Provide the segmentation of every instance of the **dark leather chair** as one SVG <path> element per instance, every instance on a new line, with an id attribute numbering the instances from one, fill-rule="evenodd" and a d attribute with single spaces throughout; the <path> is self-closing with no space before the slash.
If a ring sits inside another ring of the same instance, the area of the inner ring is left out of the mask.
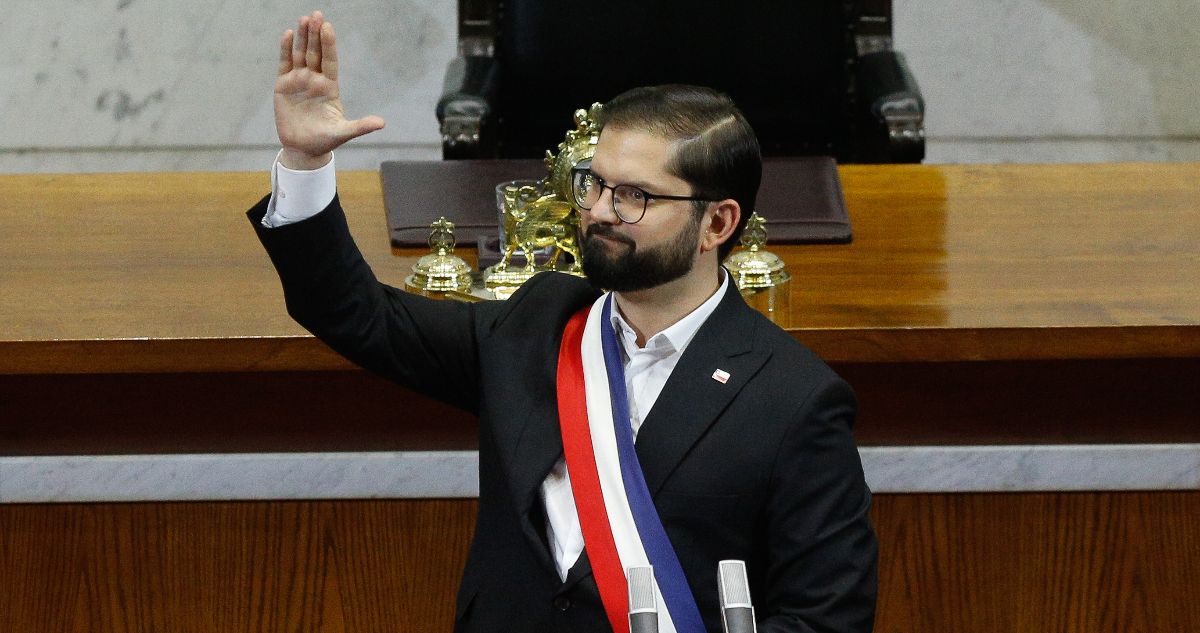
<path id="1" fill-rule="evenodd" d="M 634 86 L 680 83 L 710 86 L 730 95 L 747 115 L 767 156 L 831 155 L 846 163 L 920 162 L 924 156 L 923 99 L 902 55 L 891 48 L 891 0 L 609 0 L 587 3 L 558 0 L 459 0 L 459 55 L 447 69 L 444 93 L 437 107 L 445 158 L 537 158 L 561 141 L 575 109 L 607 100 Z"/>

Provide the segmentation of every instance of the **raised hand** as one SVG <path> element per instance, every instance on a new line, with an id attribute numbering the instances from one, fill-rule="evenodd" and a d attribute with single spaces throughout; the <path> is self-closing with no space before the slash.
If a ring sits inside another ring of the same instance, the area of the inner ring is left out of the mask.
<path id="1" fill-rule="evenodd" d="M 286 30 L 281 42 L 279 73 L 275 86 L 274 103 L 277 131 L 284 150 L 280 160 L 284 166 L 293 169 L 312 169 L 328 164 L 331 151 L 351 139 L 384 128 L 385 122 L 381 117 L 371 116 L 351 121 L 347 120 L 339 97 L 337 52 L 333 25 L 325 21 L 321 12 L 315 11 L 312 15 L 301 17 L 296 31 Z"/>

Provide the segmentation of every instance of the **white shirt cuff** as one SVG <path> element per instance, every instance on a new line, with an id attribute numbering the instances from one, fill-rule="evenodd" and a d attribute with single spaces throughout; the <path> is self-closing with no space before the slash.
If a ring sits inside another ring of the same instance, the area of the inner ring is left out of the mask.
<path id="1" fill-rule="evenodd" d="M 336 194 L 336 173 L 333 158 L 324 166 L 314 170 L 293 170 L 280 165 L 278 154 L 271 170 L 272 193 L 261 225 L 267 228 L 274 228 L 301 221 L 317 215 L 332 202 Z"/>

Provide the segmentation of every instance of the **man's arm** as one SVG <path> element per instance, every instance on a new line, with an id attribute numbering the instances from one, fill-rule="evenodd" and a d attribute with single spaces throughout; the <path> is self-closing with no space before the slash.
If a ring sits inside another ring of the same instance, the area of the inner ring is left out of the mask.
<path id="1" fill-rule="evenodd" d="M 328 345 L 357 364 L 402 385 L 472 412 L 478 401 L 478 365 L 475 342 L 477 310 L 459 302 L 436 301 L 391 288 L 377 281 L 352 239 L 336 195 L 331 152 L 347 140 L 384 127 L 379 116 L 347 122 L 340 101 L 337 80 L 337 55 L 333 26 L 318 12 L 301 18 L 297 31 L 287 31 L 281 41 L 279 69 L 274 98 L 277 129 L 283 148 L 272 171 L 273 193 L 248 213 L 280 276 L 290 316 Z"/>
<path id="2" fill-rule="evenodd" d="M 872 630 L 876 605 L 878 545 L 868 514 L 871 496 L 864 479 L 859 455 L 851 431 L 856 412 L 856 399 L 848 384 L 836 377 L 814 391 L 799 410 L 789 434 L 778 453 L 772 476 L 768 523 L 768 559 L 765 598 L 758 606 L 760 632 L 806 631 L 864 633 Z"/>
<path id="3" fill-rule="evenodd" d="M 260 224 L 268 203 L 265 198 L 247 215 L 281 277 L 288 313 L 307 330 L 352 362 L 400 385 L 473 413 L 478 408 L 479 364 L 475 337 L 485 310 L 473 304 L 451 301 L 440 301 L 408 293 L 379 282 L 354 243 L 338 200 L 310 219 L 276 228 L 267 228 Z"/>

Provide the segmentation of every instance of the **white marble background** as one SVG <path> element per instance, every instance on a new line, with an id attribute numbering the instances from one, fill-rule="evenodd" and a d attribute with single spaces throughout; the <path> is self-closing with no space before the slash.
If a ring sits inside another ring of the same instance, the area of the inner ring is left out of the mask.
<path id="1" fill-rule="evenodd" d="M 435 452 L 288 453 L 0 457 L 0 503 L 189 500 L 364 498 L 456 498 L 478 496 L 478 454 L 473 451 Z M 1200 444 L 1143 444 L 1139 445 L 1055 445 L 862 447 L 860 453 L 867 483 L 876 493 L 1179 490 L 1200 490 Z"/>
<path id="2" fill-rule="evenodd" d="M 1199 160 L 1200 152 L 1200 0 L 894 0 L 896 48 L 906 54 L 927 101 L 928 162 L 1057 162 Z"/>
<path id="3" fill-rule="evenodd" d="M 280 35 L 314 4 L 311 0 L 223 0 L 188 3 L 160 0 L 6 0 L 6 53 L 0 56 L 0 172 L 266 169 L 277 150 L 271 105 Z M 387 128 L 355 143 L 355 148 L 338 157 L 341 165 L 377 168 L 381 156 L 441 157 L 434 110 L 446 64 L 456 51 L 455 0 L 332 0 L 321 3 L 338 30 L 342 88 L 349 115 L 379 114 L 388 120 Z"/>
<path id="4" fill-rule="evenodd" d="M 158 0 L 6 0 L 5 54 L 0 55 L 0 173 L 264 169 L 276 151 L 270 105 L 278 36 L 315 3 L 290 0 L 219 0 L 199 4 Z M 1200 153 L 1200 0 L 894 0 L 896 46 L 905 52 L 928 101 L 929 162 L 1197 160 Z M 319 4 L 338 27 L 346 107 L 352 116 L 376 113 L 388 119 L 388 128 L 352 144 L 338 156 L 342 168 L 374 169 L 383 158 L 436 158 L 440 155 L 433 111 L 446 63 L 455 53 L 455 0 L 330 0 Z"/>

